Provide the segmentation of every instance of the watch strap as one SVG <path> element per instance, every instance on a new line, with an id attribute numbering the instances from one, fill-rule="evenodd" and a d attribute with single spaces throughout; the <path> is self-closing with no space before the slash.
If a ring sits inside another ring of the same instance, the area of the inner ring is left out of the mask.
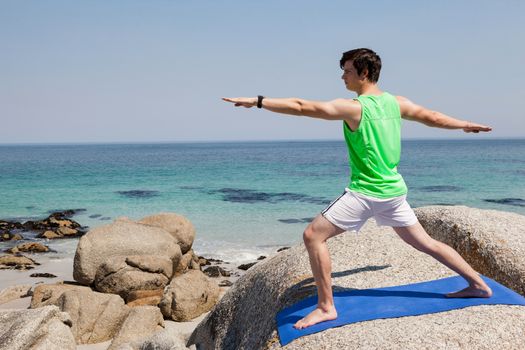
<path id="1" fill-rule="evenodd" d="M 262 108 L 262 102 L 265 97 L 261 95 L 258 95 L 257 98 L 257 108 Z"/>

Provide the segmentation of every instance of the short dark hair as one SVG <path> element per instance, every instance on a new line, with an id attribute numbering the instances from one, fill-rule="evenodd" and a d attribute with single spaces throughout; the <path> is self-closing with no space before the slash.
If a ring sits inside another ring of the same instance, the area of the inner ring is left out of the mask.
<path id="1" fill-rule="evenodd" d="M 353 65 L 356 70 L 358 74 L 361 74 L 365 68 L 368 72 L 367 78 L 370 82 L 375 83 L 378 81 L 380 73 L 381 67 L 381 60 L 379 56 L 373 50 L 365 48 L 358 48 L 343 53 L 343 55 L 340 61 L 340 65 L 341 69 L 343 69 L 345 62 L 349 60 L 353 61 Z"/>

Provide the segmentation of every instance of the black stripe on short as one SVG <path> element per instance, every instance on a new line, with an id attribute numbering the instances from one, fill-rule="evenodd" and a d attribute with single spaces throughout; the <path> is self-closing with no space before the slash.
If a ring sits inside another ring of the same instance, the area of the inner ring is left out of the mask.
<path id="1" fill-rule="evenodd" d="M 346 191 L 344 191 L 341 195 L 326 207 L 321 213 L 323 215 L 340 199 L 346 194 Z"/>

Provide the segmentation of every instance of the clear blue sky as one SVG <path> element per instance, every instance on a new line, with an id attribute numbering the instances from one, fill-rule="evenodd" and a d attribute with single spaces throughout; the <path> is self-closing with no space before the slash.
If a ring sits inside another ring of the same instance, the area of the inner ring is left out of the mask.
<path id="1" fill-rule="evenodd" d="M 379 86 L 392 93 L 406 96 L 418 103 L 454 116 L 491 125 L 495 129 L 491 134 L 473 135 L 436 129 L 404 122 L 403 138 L 487 137 L 525 137 L 525 1 L 175 1 L 146 0 L 140 1 L 39 1 L 0 0 L 0 143 L 135 142 L 300 139 L 341 139 L 341 123 L 279 115 L 255 109 L 236 109 L 220 100 L 222 96 L 247 96 L 298 97 L 321 100 L 355 96 L 344 89 L 338 62 L 343 51 L 358 47 L 370 47 L 379 53 L 384 63 Z"/>

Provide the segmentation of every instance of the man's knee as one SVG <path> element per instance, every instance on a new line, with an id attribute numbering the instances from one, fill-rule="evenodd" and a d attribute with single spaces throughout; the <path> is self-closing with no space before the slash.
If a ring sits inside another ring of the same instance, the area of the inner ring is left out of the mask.
<path id="1" fill-rule="evenodd" d="M 316 235 L 316 232 L 312 224 L 309 224 L 303 233 L 303 240 L 306 245 L 310 244 L 314 242 L 315 242 L 318 237 L 318 235 Z"/>

